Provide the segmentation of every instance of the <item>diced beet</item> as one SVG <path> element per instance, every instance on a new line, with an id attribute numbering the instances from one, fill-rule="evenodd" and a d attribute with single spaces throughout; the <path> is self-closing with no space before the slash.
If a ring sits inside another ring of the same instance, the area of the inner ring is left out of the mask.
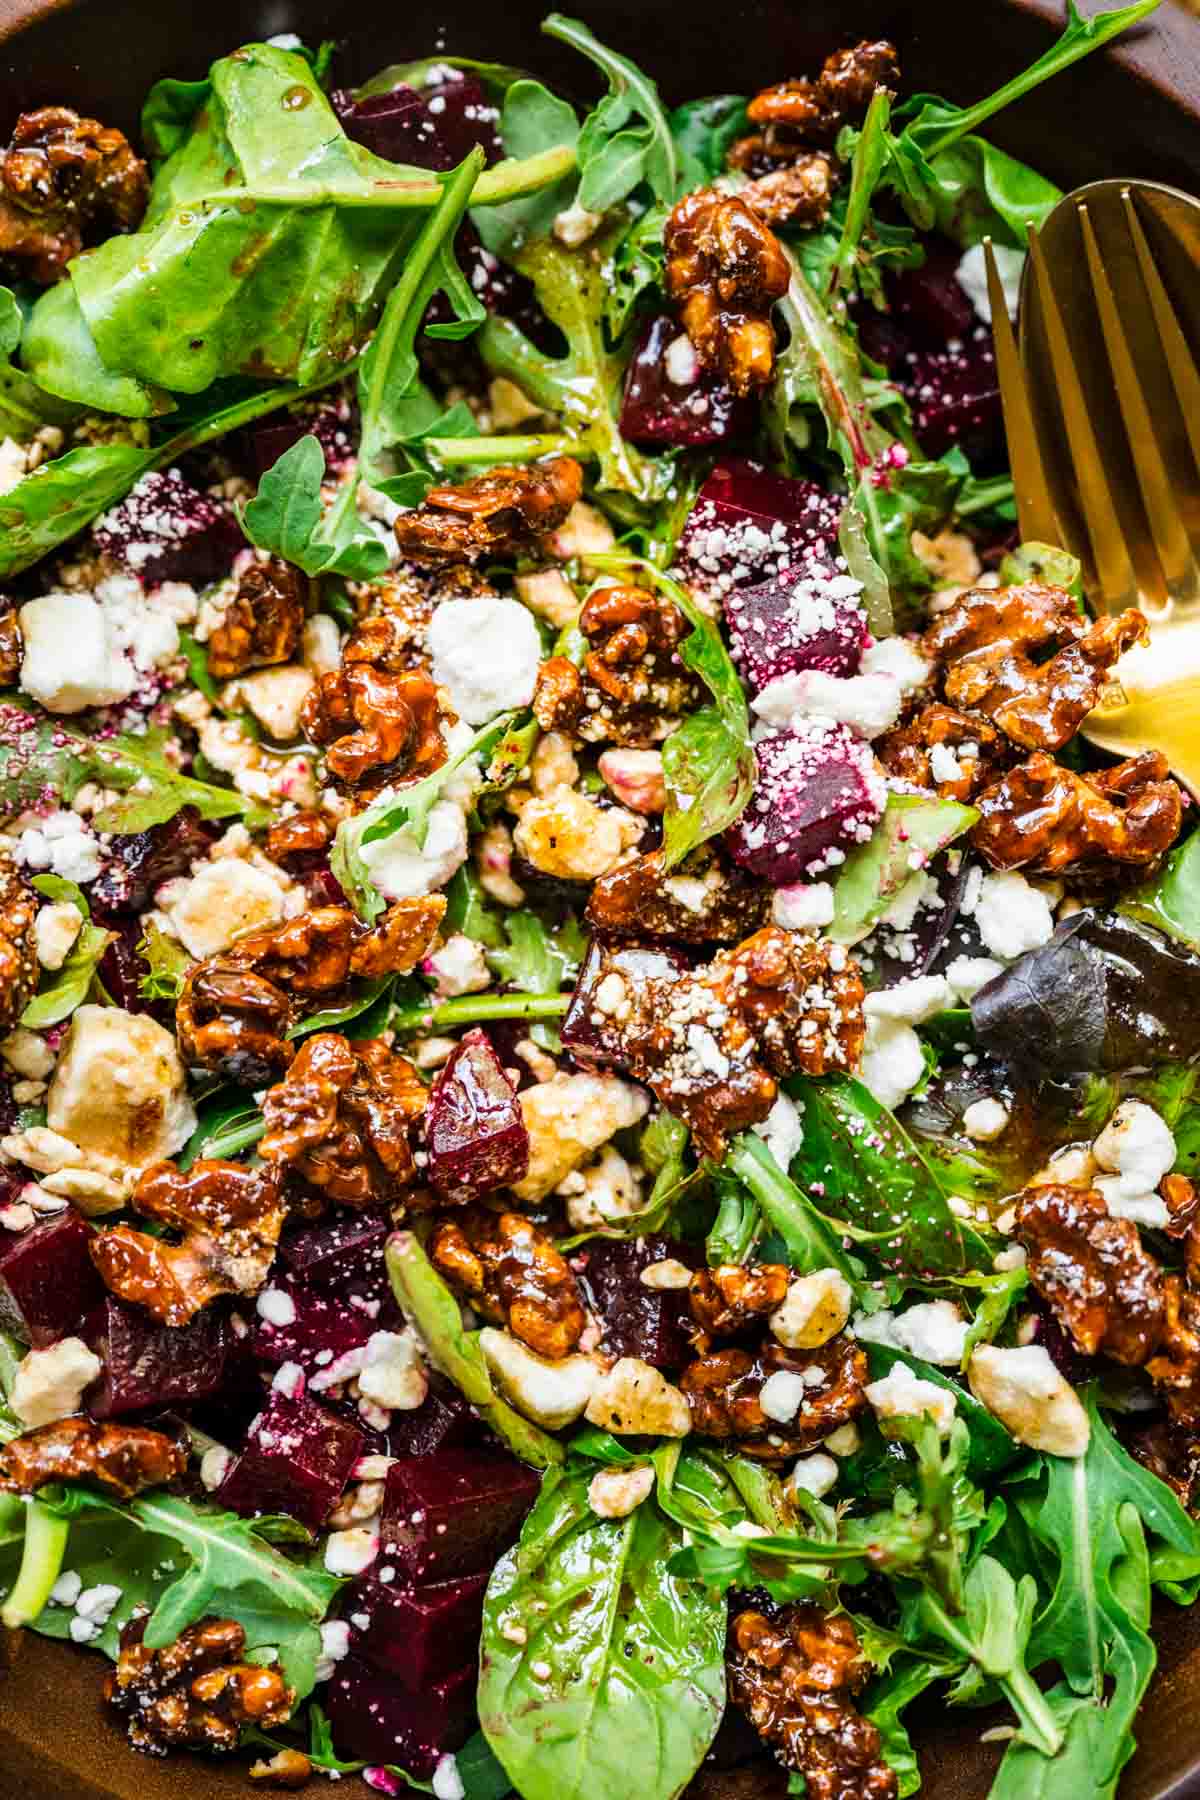
<path id="1" fill-rule="evenodd" d="M 200 588 L 226 575 L 234 557 L 245 547 L 245 540 L 232 508 L 209 497 L 191 485 L 175 470 L 146 473 L 126 498 L 98 519 L 92 529 L 96 547 L 150 587 L 166 581 L 181 581 Z"/>
<path id="2" fill-rule="evenodd" d="M 683 1364 L 690 1356 L 688 1289 L 649 1289 L 639 1280 L 643 1270 L 658 1262 L 674 1258 L 690 1268 L 699 1268 L 703 1260 L 695 1246 L 658 1234 L 649 1234 L 633 1240 L 595 1239 L 586 1245 L 580 1255 L 587 1259 L 582 1278 L 604 1326 L 603 1344 L 617 1355 L 637 1357 L 658 1368 L 674 1368 Z"/>
<path id="3" fill-rule="evenodd" d="M 396 1464 L 388 1471 L 381 1525 L 380 1571 L 392 1564 L 398 1580 L 420 1583 L 488 1570 L 499 1555 L 517 1539 L 521 1522 L 536 1497 L 539 1483 L 535 1473 L 505 1453 L 486 1450 L 454 1449 Z"/>
<path id="4" fill-rule="evenodd" d="M 435 1080 L 425 1118 L 425 1139 L 428 1158 L 427 1175 L 433 1187 L 445 1198 L 465 1202 L 521 1179 L 528 1168 L 529 1136 L 515 1092 L 485 1034 L 477 1029 L 467 1032 Z"/>
<path id="5" fill-rule="evenodd" d="M 224 1384 L 231 1340 L 227 1316 L 208 1307 L 182 1328 L 161 1327 L 143 1309 L 125 1304 L 111 1295 L 83 1328 L 83 1338 L 103 1361 L 103 1372 L 84 1397 L 88 1412 L 96 1419 L 106 1419 L 145 1409 L 158 1409 L 208 1398 Z"/>
<path id="6" fill-rule="evenodd" d="M 620 419 L 621 433 L 636 443 L 685 447 L 703 446 L 747 435 L 754 418 L 748 401 L 740 400 L 719 375 L 700 369 L 693 352 L 686 382 L 674 381 L 666 351 L 682 334 L 678 321 L 664 314 L 646 323 L 629 364 Z"/>
<path id="7" fill-rule="evenodd" d="M 917 351 L 907 358 L 900 384 L 910 404 L 916 436 L 925 453 L 936 457 L 957 443 L 972 460 L 983 460 L 994 455 L 1003 431 L 1003 419 L 991 329 L 982 323 L 947 350 Z"/>
<path id="8" fill-rule="evenodd" d="M 973 304 L 957 278 L 957 269 L 963 254 L 961 248 L 949 239 L 932 236 L 924 239 L 925 261 L 919 268 L 898 271 L 887 278 L 886 287 L 890 315 L 918 341 L 930 347 L 943 347 L 952 339 L 964 337 L 979 322 Z"/>
<path id="9" fill-rule="evenodd" d="M 636 990 L 650 979 L 671 979 L 687 971 L 690 965 L 686 957 L 677 950 L 651 945 L 610 943 L 594 935 L 581 966 L 575 989 L 561 1026 L 562 1043 L 578 1063 L 588 1067 L 625 1066 L 626 1054 L 623 1029 L 617 1020 L 594 1006 L 596 991 L 602 979 L 614 972 L 627 977 Z"/>
<path id="10" fill-rule="evenodd" d="M 105 991 L 118 1006 L 129 1012 L 150 1012 L 155 1005 L 141 995 L 140 984 L 147 971 L 147 965 L 137 948 L 143 934 L 142 922 L 139 918 L 120 917 L 112 922 L 97 914 L 99 921 L 105 923 L 114 934 L 101 957 L 97 972 Z"/>
<path id="11" fill-rule="evenodd" d="M 457 1671 L 477 1654 L 484 1598 L 489 1576 L 485 1572 L 417 1588 L 363 1577 L 345 1596 L 340 1611 L 353 1622 L 352 1651 L 376 1667 L 391 1672 L 407 1693 L 418 1693 Z"/>
<path id="12" fill-rule="evenodd" d="M 215 1502 L 245 1516 L 283 1511 L 314 1531 L 322 1525 L 338 1501 L 363 1450 L 364 1436 L 354 1425 L 303 1395 L 294 1398 L 272 1389 L 263 1410 L 250 1427 L 244 1447 L 216 1491 Z"/>
<path id="13" fill-rule="evenodd" d="M 323 1291 L 336 1289 L 342 1298 L 378 1299 L 391 1292 L 382 1253 L 392 1225 L 386 1214 L 368 1210 L 353 1213 L 343 1213 L 300 1228 L 283 1239 L 279 1248 L 279 1262 L 309 1289 Z"/>
<path id="14" fill-rule="evenodd" d="M 725 616 L 733 659 L 756 691 L 778 677 L 803 670 L 817 670 L 840 677 L 856 672 L 870 632 L 859 596 L 861 584 L 828 564 L 813 564 L 731 591 L 725 600 Z"/>
<path id="15" fill-rule="evenodd" d="M 398 1765 L 419 1780 L 429 1780 L 441 1756 L 462 1746 L 473 1728 L 477 1666 L 473 1662 L 417 1694 L 404 1693 L 392 1672 L 381 1672 L 354 1655 L 345 1656 L 321 1691 L 335 1746 L 344 1759 Z"/>
<path id="16" fill-rule="evenodd" d="M 813 720 L 802 730 L 782 731 L 756 745 L 757 781 L 749 806 L 725 837 L 730 853 L 740 865 L 776 886 L 785 886 L 838 866 L 848 852 L 869 837 L 882 812 L 887 792 L 868 745 L 856 739 L 844 725 Z"/>
<path id="17" fill-rule="evenodd" d="M 327 473 L 342 468 L 352 459 L 355 449 L 356 413 L 349 400 L 343 396 L 335 400 L 324 400 L 312 403 L 306 408 L 260 422 L 247 429 L 246 437 L 252 471 L 258 480 L 289 449 L 305 436 L 315 435 L 324 453 Z"/>
<path id="18" fill-rule="evenodd" d="M 309 1376 L 329 1366 L 350 1351 L 363 1347 L 375 1331 L 390 1328 L 400 1317 L 390 1293 L 362 1296 L 352 1291 L 327 1293 L 289 1275 L 272 1283 L 270 1292 L 287 1297 L 294 1315 L 285 1323 L 274 1323 L 260 1312 L 255 1321 L 252 1346 L 255 1357 L 269 1366 L 277 1367 L 286 1362 L 297 1362 Z"/>
<path id="19" fill-rule="evenodd" d="M 349 138 L 386 160 L 444 172 L 457 166 L 478 144 L 483 147 L 489 163 L 504 155 L 497 131 L 498 111 L 475 76 L 446 67 L 444 77 L 419 91 L 404 83 L 388 92 L 356 100 L 347 90 L 335 90 L 330 100 Z"/>
<path id="20" fill-rule="evenodd" d="M 141 832 L 112 837 L 105 866 L 91 889 L 92 903 L 103 913 L 144 913 L 156 889 L 165 882 L 189 873 L 195 861 L 208 858 L 214 835 L 192 807 L 182 809 L 171 820 Z"/>
<path id="21" fill-rule="evenodd" d="M 482 1430 L 479 1420 L 461 1394 L 447 1381 L 435 1373 L 430 1378 L 428 1394 L 418 1408 L 393 1410 L 383 1435 L 386 1440 L 386 1453 L 398 1457 L 425 1457 L 443 1449 L 462 1447 L 479 1441 Z"/>
<path id="22" fill-rule="evenodd" d="M 735 588 L 767 580 L 792 570 L 798 573 L 812 564 L 831 571 L 838 567 L 837 535 L 843 503 L 814 482 L 778 476 L 750 462 L 725 456 L 717 462 L 701 489 L 681 535 L 678 562 L 688 581 L 713 598 L 725 595 Z"/>
<path id="23" fill-rule="evenodd" d="M 6 1233 L 0 1247 L 0 1327 L 39 1349 L 79 1330 L 85 1319 L 103 1303 L 106 1291 L 88 1251 L 93 1233 L 78 1213 L 70 1209 L 12 1238 Z"/>

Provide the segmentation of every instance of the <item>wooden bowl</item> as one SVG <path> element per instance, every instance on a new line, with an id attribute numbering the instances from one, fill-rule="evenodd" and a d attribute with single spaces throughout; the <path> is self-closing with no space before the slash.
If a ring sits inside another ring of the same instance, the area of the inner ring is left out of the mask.
<path id="1" fill-rule="evenodd" d="M 199 76 L 211 60 L 253 37 L 294 29 L 310 41 L 340 39 L 339 81 L 354 84 L 385 64 L 439 49 L 527 66 L 551 82 L 591 92 L 587 73 L 573 54 L 538 34 L 551 0 L 510 0 L 503 6 L 443 0 L 430 12 L 381 0 L 148 0 L 0 0 L 0 130 L 5 136 L 18 111 L 62 102 L 133 131 L 148 87 L 162 75 Z M 889 35 L 900 47 L 906 87 L 972 100 L 1032 60 L 1050 42 L 1064 15 L 1058 0 L 718 0 L 579 0 L 574 7 L 602 37 L 647 67 L 672 103 L 711 91 L 747 91 L 815 65 L 835 45 L 861 35 Z M 1167 6 L 1116 50 L 1090 59 L 1005 112 L 988 135 L 1067 187 L 1109 174 L 1140 176 L 1194 189 L 1200 161 L 1200 21 Z M 139 1758 L 99 1715 L 100 1658 L 25 1634 L 9 1650 L 9 1667 L 0 1682 L 0 1800 L 210 1800 L 249 1792 L 244 1764 Z M 1200 1616 L 1166 1608 L 1159 1623 L 1160 1669 L 1138 1723 L 1139 1752 L 1126 1773 L 1121 1800 L 1200 1800 Z M 984 1800 L 1001 1749 L 978 1742 L 986 1715 L 930 1709 L 920 1730 L 925 1800 Z"/>

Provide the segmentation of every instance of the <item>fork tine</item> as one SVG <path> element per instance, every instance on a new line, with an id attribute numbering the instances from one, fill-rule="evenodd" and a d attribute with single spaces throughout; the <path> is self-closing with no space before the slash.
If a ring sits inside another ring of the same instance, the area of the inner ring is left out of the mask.
<path id="1" fill-rule="evenodd" d="M 1121 196 L 1127 222 L 1162 347 L 1175 388 L 1196 467 L 1200 472 L 1200 375 L 1150 249 L 1132 194 L 1126 189 Z"/>
<path id="2" fill-rule="evenodd" d="M 1136 599 L 1138 584 L 1123 537 L 1119 516 L 1105 473 L 1069 339 L 1049 276 L 1037 232 L 1030 228 L 1029 243 L 1034 286 L 1043 317 L 1048 348 L 1054 372 L 1077 485 L 1079 504 L 1092 549 L 1100 595 L 1108 611 L 1117 612 Z"/>
<path id="3" fill-rule="evenodd" d="M 1093 294 L 1105 342 L 1118 403 L 1155 550 L 1168 592 L 1180 590 L 1192 570 L 1191 551 L 1178 506 L 1172 500 L 1172 485 L 1100 251 L 1088 207 L 1083 202 L 1077 208 Z"/>
<path id="4" fill-rule="evenodd" d="M 1033 418 L 1026 383 L 990 236 L 983 240 L 991 312 L 995 356 L 1021 536 L 1025 542 L 1056 543 L 1060 537 Z"/>

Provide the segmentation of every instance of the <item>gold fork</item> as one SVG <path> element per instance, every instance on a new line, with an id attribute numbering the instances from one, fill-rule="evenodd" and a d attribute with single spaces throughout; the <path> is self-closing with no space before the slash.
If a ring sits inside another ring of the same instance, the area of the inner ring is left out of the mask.
<path id="1" fill-rule="evenodd" d="M 1022 539 L 1063 545 L 1081 561 L 1085 591 L 1094 611 L 1112 613 L 1136 604 L 1149 620 L 1150 642 L 1126 654 L 1082 730 L 1091 743 L 1123 756 L 1148 747 L 1165 752 L 1175 776 L 1200 798 L 1200 376 L 1192 346 L 1200 347 L 1200 203 L 1175 189 L 1148 183 L 1102 181 L 1068 194 L 1031 239 L 1020 307 L 1020 347 L 1012 329 L 990 242 L 985 243 L 997 366 Z"/>

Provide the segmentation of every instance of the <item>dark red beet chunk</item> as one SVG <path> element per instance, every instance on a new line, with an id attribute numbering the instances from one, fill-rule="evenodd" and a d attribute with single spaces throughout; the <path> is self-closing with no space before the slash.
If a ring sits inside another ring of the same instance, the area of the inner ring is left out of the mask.
<path id="1" fill-rule="evenodd" d="M 335 90 L 330 99 L 348 137 L 386 160 L 444 172 L 458 165 L 477 144 L 482 146 L 490 163 L 504 155 L 497 131 L 498 111 L 475 76 L 447 67 L 444 77 L 419 91 L 403 83 L 388 93 L 356 100 L 347 90 Z"/>
<path id="2" fill-rule="evenodd" d="M 310 1289 L 322 1291 L 332 1290 L 368 1299 L 382 1298 L 391 1292 L 382 1255 L 391 1224 L 386 1215 L 377 1212 L 345 1213 L 304 1227 L 284 1238 L 279 1247 L 279 1262 Z"/>
<path id="3" fill-rule="evenodd" d="M 733 658 L 755 691 L 776 678 L 803 670 L 816 670 L 838 676 L 850 676 L 857 670 L 869 633 L 866 616 L 858 596 L 861 585 L 842 572 L 815 564 L 733 590 L 725 600 L 725 615 Z"/>
<path id="4" fill-rule="evenodd" d="M 145 1409 L 161 1409 L 206 1398 L 218 1391 L 225 1381 L 232 1334 L 227 1317 L 208 1308 L 182 1329 L 159 1326 L 148 1314 L 109 1295 L 103 1307 L 85 1325 L 82 1336 L 104 1363 L 103 1372 L 84 1397 L 87 1410 L 95 1419 L 106 1419 Z"/>
<path id="5" fill-rule="evenodd" d="M 104 913 L 143 913 L 157 888 L 167 881 L 189 873 L 195 861 L 208 857 L 215 833 L 204 825 L 194 808 L 185 808 L 167 822 L 142 832 L 112 837 L 106 864 L 90 891 L 93 904 Z"/>
<path id="6" fill-rule="evenodd" d="M 419 1693 L 460 1669 L 477 1651 L 488 1573 L 483 1573 L 416 1588 L 364 1578 L 343 1597 L 342 1616 L 354 1619 L 352 1650 L 377 1668 L 391 1672 L 406 1692 Z M 368 1622 L 364 1627 L 358 1622 L 365 1616 Z"/>
<path id="7" fill-rule="evenodd" d="M 485 1034 L 477 1029 L 467 1032 L 435 1081 L 425 1117 L 427 1175 L 434 1188 L 445 1198 L 465 1202 L 521 1179 L 527 1170 L 529 1151 L 528 1133 L 515 1092 Z"/>
<path id="8" fill-rule="evenodd" d="M 655 1290 L 645 1287 L 639 1279 L 643 1270 L 655 1263 L 674 1258 L 690 1268 L 699 1268 L 703 1260 L 695 1247 L 660 1234 L 650 1234 L 635 1240 L 592 1240 L 581 1254 L 587 1257 L 582 1277 L 604 1326 L 604 1344 L 617 1355 L 637 1357 L 658 1368 L 676 1368 L 690 1357 L 688 1289 Z"/>
<path id="9" fill-rule="evenodd" d="M 868 745 L 856 740 L 845 726 L 814 722 L 802 732 L 786 731 L 761 741 L 756 747 L 758 779 L 749 807 L 725 837 L 731 856 L 744 868 L 777 886 L 816 876 L 842 863 L 847 853 L 869 837 L 882 812 L 886 792 Z"/>
<path id="10" fill-rule="evenodd" d="M 840 500 L 828 494 L 815 482 L 781 477 L 745 460 L 723 457 L 717 462 L 701 489 L 681 536 L 678 562 L 688 580 L 710 595 L 720 597 L 732 589 L 778 577 L 790 569 L 798 575 L 812 565 L 832 573 L 838 566 L 837 532 L 842 508 Z"/>
<path id="11" fill-rule="evenodd" d="M 427 1397 L 417 1409 L 392 1411 L 387 1430 L 382 1434 L 386 1441 L 386 1453 L 398 1457 L 427 1457 L 444 1448 L 459 1447 L 478 1441 L 481 1431 L 479 1422 L 469 1405 L 451 1384 L 435 1374 L 431 1377 Z"/>
<path id="12" fill-rule="evenodd" d="M 331 1726 L 335 1745 L 344 1759 L 398 1765 L 419 1780 L 429 1780 L 442 1754 L 461 1747 L 473 1727 L 477 1667 L 472 1663 L 417 1694 L 404 1693 L 392 1672 L 380 1672 L 356 1656 L 347 1656 L 338 1663 L 335 1673 L 320 1691 Z"/>
<path id="13" fill-rule="evenodd" d="M 375 1331 L 390 1328 L 398 1319 L 398 1310 L 388 1294 L 381 1302 L 379 1294 L 363 1296 L 349 1289 L 336 1293 L 322 1292 L 289 1275 L 273 1283 L 272 1288 L 292 1300 L 295 1317 L 286 1324 L 275 1324 L 260 1316 L 255 1319 L 252 1344 L 254 1355 L 268 1366 L 277 1367 L 286 1362 L 297 1361 L 309 1376 L 365 1343 Z"/>
<path id="14" fill-rule="evenodd" d="M 932 237 L 925 240 L 925 262 L 918 268 L 900 271 L 888 277 L 886 286 L 891 318 L 912 338 L 929 347 L 945 346 L 949 340 L 965 336 L 979 321 L 967 292 L 958 281 L 956 272 L 963 255 L 961 248 L 948 239 Z"/>
<path id="15" fill-rule="evenodd" d="M 498 1556 L 515 1541 L 523 1518 L 535 1500 L 539 1484 L 534 1472 L 502 1452 L 454 1449 L 394 1465 L 388 1472 L 381 1525 L 380 1573 L 389 1565 L 396 1567 L 396 1579 L 416 1584 L 489 1570 Z"/>
<path id="16" fill-rule="evenodd" d="M 0 1327 L 36 1348 L 44 1347 L 67 1335 L 77 1334 L 85 1319 L 103 1303 L 106 1291 L 88 1252 L 92 1231 L 75 1211 L 69 1210 L 12 1238 L 6 1233 L 0 1248 Z"/>
<path id="17" fill-rule="evenodd" d="M 104 514 L 91 529 L 97 548 L 150 587 L 166 581 L 181 581 L 199 588 L 226 575 L 234 557 L 247 546 L 232 509 L 195 489 L 176 470 L 146 473 L 124 500 Z"/>
<path id="18" fill-rule="evenodd" d="M 561 1028 L 562 1042 L 576 1061 L 585 1067 L 625 1066 L 626 1053 L 622 1026 L 610 1016 L 594 1008 L 595 991 L 605 975 L 614 971 L 627 977 L 635 989 L 651 979 L 672 979 L 689 969 L 688 959 L 677 951 L 652 945 L 608 944 L 598 937 L 592 938 Z"/>
<path id="19" fill-rule="evenodd" d="M 346 397 L 316 403 L 305 409 L 259 423 L 248 429 L 246 436 L 253 475 L 259 479 L 290 448 L 304 436 L 311 435 L 316 437 L 324 453 L 327 473 L 342 468 L 354 456 L 357 425 L 356 411 Z"/>
<path id="20" fill-rule="evenodd" d="M 916 435 L 925 453 L 936 456 L 959 443 L 970 459 L 981 460 L 993 454 L 1004 425 L 990 328 L 981 325 L 950 349 L 914 353 L 907 360 L 900 384 L 910 403 Z"/>
<path id="21" fill-rule="evenodd" d="M 247 1517 L 257 1513 L 284 1512 L 314 1531 L 321 1526 L 338 1501 L 363 1450 L 363 1435 L 354 1425 L 317 1404 L 306 1395 L 293 1399 L 273 1389 L 264 1409 L 250 1427 L 244 1447 L 215 1493 L 215 1502 Z"/>
<path id="22" fill-rule="evenodd" d="M 620 419 L 621 434 L 636 443 L 684 447 L 703 446 L 745 436 L 754 422 L 749 402 L 740 400 L 720 377 L 704 370 L 682 385 L 671 379 L 666 360 L 667 349 L 682 334 L 678 321 L 665 314 L 646 323 L 629 365 Z"/>

